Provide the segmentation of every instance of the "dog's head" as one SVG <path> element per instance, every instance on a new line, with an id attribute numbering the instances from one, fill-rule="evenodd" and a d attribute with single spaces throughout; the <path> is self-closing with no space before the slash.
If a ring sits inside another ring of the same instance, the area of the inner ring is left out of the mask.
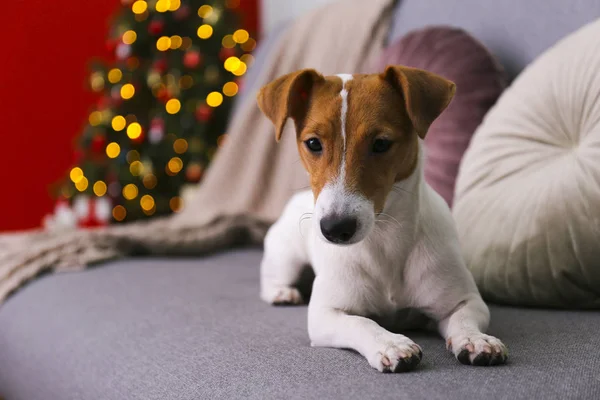
<path id="1" fill-rule="evenodd" d="M 324 76 L 312 69 L 301 70 L 281 77 L 262 88 L 258 95 L 258 103 L 261 110 L 275 125 L 277 141 L 281 136 L 287 119 L 292 118 L 295 122 L 299 155 L 309 174 L 316 204 L 314 216 L 319 225 L 321 234 L 327 241 L 338 244 L 352 244 L 363 240 L 373 228 L 376 213 L 381 212 L 394 183 L 405 179 L 413 173 L 417 165 L 419 150 L 419 138 L 424 138 L 430 125 L 448 105 L 455 93 L 455 84 L 441 77 L 423 70 L 399 66 L 388 66 L 383 74 Z"/>

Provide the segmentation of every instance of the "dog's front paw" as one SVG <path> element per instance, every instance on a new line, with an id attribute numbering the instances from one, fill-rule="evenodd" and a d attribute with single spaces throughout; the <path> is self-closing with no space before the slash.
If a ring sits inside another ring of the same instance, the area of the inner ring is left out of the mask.
<path id="1" fill-rule="evenodd" d="M 284 286 L 277 287 L 263 288 L 261 292 L 261 298 L 266 302 L 273 305 L 298 305 L 303 303 L 303 299 L 301 294 L 296 288 Z"/>
<path id="2" fill-rule="evenodd" d="M 461 335 L 448 339 L 447 344 L 448 349 L 452 351 L 459 362 L 466 365 L 485 366 L 498 365 L 506 363 L 508 356 L 508 351 L 505 345 L 498 339 L 492 336 L 481 333 L 467 335 Z"/>
<path id="3" fill-rule="evenodd" d="M 379 347 L 369 359 L 370 365 L 381 372 L 387 373 L 392 372 L 406 372 L 415 369 L 422 359 L 422 349 L 410 339 L 402 335 L 392 335 L 396 337 L 382 342 Z"/>

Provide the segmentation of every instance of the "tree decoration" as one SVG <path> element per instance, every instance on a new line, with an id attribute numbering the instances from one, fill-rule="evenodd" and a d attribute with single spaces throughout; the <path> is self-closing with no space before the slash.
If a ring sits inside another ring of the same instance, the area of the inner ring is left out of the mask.
<path id="1" fill-rule="evenodd" d="M 240 28 L 236 0 L 121 0 L 122 8 L 116 18 L 106 46 L 114 55 L 114 61 L 94 66 L 88 79 L 90 90 L 101 94 L 78 141 L 73 159 L 76 164 L 69 170 L 57 194 L 56 211 L 46 221 L 49 229 L 66 229 L 70 227 L 95 227 L 107 224 L 148 218 L 180 211 L 184 205 L 193 185 L 199 183 L 219 144 L 223 144 L 230 109 L 240 88 L 240 81 L 252 59 L 245 55 L 256 45 L 246 30 Z"/>

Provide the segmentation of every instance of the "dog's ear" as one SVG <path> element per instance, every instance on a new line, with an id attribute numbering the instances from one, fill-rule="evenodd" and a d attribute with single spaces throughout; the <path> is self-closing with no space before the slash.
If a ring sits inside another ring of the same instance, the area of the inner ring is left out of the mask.
<path id="1" fill-rule="evenodd" d="M 258 92 L 257 99 L 258 105 L 261 110 L 274 124 L 276 131 L 276 141 L 280 140 L 286 121 L 290 116 L 297 124 L 305 117 L 310 99 L 310 95 L 313 87 L 317 82 L 325 80 L 323 76 L 313 69 L 305 69 L 282 76 L 265 86 Z"/>
<path id="2" fill-rule="evenodd" d="M 385 71 L 381 76 L 385 80 L 394 86 L 401 94 L 409 117 L 414 128 L 419 137 L 424 138 L 430 126 L 437 117 L 442 113 L 449 104 L 455 93 L 456 87 L 454 83 L 436 74 L 424 70 L 402 66 L 388 66 Z"/>

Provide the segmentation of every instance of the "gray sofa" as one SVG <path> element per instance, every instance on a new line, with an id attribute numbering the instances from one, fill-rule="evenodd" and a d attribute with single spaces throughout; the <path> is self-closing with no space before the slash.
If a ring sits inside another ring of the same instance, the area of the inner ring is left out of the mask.
<path id="1" fill-rule="evenodd" d="M 67 399 L 327 399 L 334 398 L 357 399 L 383 398 L 398 399 L 600 399 L 600 312 L 519 309 L 492 305 L 491 332 L 504 340 L 511 352 L 509 365 L 491 368 L 461 366 L 445 349 L 443 341 L 435 335 L 417 331 L 409 335 L 424 348 L 424 361 L 416 371 L 405 374 L 379 374 L 361 357 L 350 351 L 310 348 L 306 330 L 306 307 L 269 307 L 258 299 L 258 271 L 261 249 L 242 249 L 196 259 L 133 259 L 117 261 L 83 272 L 42 277 L 19 291 L 0 308 L 0 396 L 8 400 Z M 535 57 L 567 33 L 600 16 L 600 0 L 404 0 L 396 7 L 390 40 L 427 24 L 448 24 L 465 28 L 492 49 L 513 76 Z M 248 93 L 252 93 L 252 78 L 273 41 L 267 40 L 259 51 L 255 71 L 248 74 Z"/>

